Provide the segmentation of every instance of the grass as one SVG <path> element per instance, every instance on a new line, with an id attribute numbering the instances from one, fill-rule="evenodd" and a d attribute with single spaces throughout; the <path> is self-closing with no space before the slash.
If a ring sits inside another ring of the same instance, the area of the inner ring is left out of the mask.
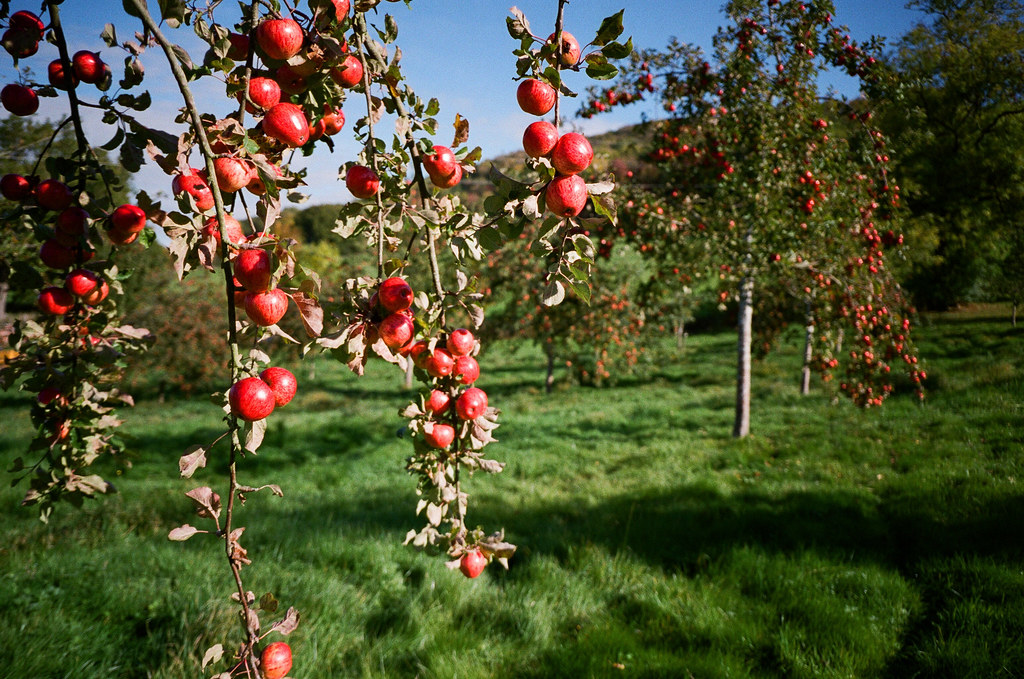
<path id="1" fill-rule="evenodd" d="M 878 410 L 861 411 L 823 395 L 798 396 L 798 338 L 755 368 L 752 437 L 731 439 L 733 338 L 729 333 L 691 336 L 684 357 L 661 348 L 648 374 L 608 389 L 563 388 L 545 398 L 541 355 L 495 349 L 484 357 L 481 383 L 504 416 L 492 454 L 508 463 L 505 474 L 470 480 L 471 518 L 492 530 L 503 526 L 520 549 L 508 573 L 493 566 L 474 582 L 448 571 L 440 561 L 400 545 L 406 531 L 417 525 L 412 481 L 401 468 L 408 445 L 394 436 L 406 398 L 395 370 L 377 363 L 359 380 L 323 358 L 299 368 L 300 397 L 274 416 L 263 450 L 240 465 L 244 483 L 280 483 L 286 497 L 252 495 L 240 515 L 253 564 L 244 571 L 247 585 L 303 612 L 301 628 L 289 638 L 296 655 L 292 677 L 1016 677 L 1024 663 L 1024 497 L 1018 480 L 1024 478 L 1024 330 L 1011 328 L 1005 314 L 988 308 L 926 318 L 918 334 L 931 385 L 924 405 L 906 391 Z M 134 467 L 118 479 L 119 494 L 78 508 L 60 507 L 47 526 L 17 505 L 24 488 L 0 490 L 0 674 L 13 677 L 199 677 L 202 652 L 237 635 L 228 598 L 232 587 L 222 554 L 208 539 L 171 544 L 165 533 L 192 518 L 184 490 L 220 480 L 215 464 L 187 482 L 176 478 L 176 460 L 188 445 L 212 439 L 220 428 L 214 407 L 200 402 L 143 402 L 128 415 Z M 0 464 L 23 452 L 30 434 L 22 394 L 0 394 Z"/>

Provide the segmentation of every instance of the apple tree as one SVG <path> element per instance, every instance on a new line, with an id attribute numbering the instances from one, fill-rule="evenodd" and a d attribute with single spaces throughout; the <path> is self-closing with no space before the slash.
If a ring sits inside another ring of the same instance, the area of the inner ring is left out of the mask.
<path id="1" fill-rule="evenodd" d="M 655 170 L 643 183 L 627 186 L 634 212 L 631 228 L 619 232 L 657 246 L 647 249 L 662 272 L 681 268 L 686 276 L 719 282 L 719 302 L 738 304 L 737 382 L 734 436 L 741 437 L 749 433 L 750 383 L 755 308 L 780 308 L 779 296 L 788 296 L 805 315 L 811 363 L 831 374 L 841 370 L 840 388 L 860 406 L 879 405 L 893 389 L 892 367 L 903 366 L 916 384 L 923 378 L 909 335 L 911 310 L 887 264 L 891 251 L 899 257 L 898 186 L 891 180 L 885 141 L 860 103 L 844 101 L 818 91 L 817 78 L 826 68 L 842 68 L 870 87 L 878 78 L 877 44 L 853 42 L 843 28 L 832 26 L 832 3 L 736 0 L 725 6 L 729 24 L 718 31 L 711 60 L 694 47 L 673 42 L 665 51 L 650 50 L 634 56 L 632 66 L 611 87 L 595 90 L 580 114 L 591 115 L 656 94 L 669 117 L 652 123 L 654 134 L 649 159 Z M 768 344 L 788 314 L 780 311 L 761 324 L 761 345 Z"/>

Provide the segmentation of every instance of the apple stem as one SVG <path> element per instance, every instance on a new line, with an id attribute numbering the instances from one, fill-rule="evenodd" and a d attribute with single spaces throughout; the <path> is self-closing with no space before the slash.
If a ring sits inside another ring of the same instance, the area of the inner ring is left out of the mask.
<path id="1" fill-rule="evenodd" d="M 68 50 L 65 37 L 63 32 L 58 4 L 55 0 L 47 0 L 47 7 L 51 22 L 51 26 L 58 49 L 63 69 L 68 76 L 68 87 L 66 91 L 70 103 L 71 115 L 74 126 L 79 155 L 84 155 L 89 147 L 80 116 L 77 94 L 72 76 L 73 72 L 72 63 Z M 80 166 L 80 172 L 78 180 L 79 190 L 83 190 L 85 182 L 84 166 Z"/>
<path id="2" fill-rule="evenodd" d="M 555 42 L 556 48 L 554 66 L 559 73 L 560 80 L 562 39 L 563 27 L 564 7 L 568 0 L 559 0 L 555 25 Z M 555 91 L 554 118 L 554 123 L 556 130 L 561 130 L 560 102 L 560 98 L 561 82 Z"/>
<path id="3" fill-rule="evenodd" d="M 237 118 L 240 124 L 244 124 L 244 120 L 246 111 L 246 104 L 251 101 L 249 98 L 249 83 L 251 78 L 254 49 L 254 40 L 249 40 L 244 72 L 242 83 L 242 95 L 237 114 Z M 251 25 L 255 26 L 258 15 L 258 8 L 259 4 L 258 0 L 254 0 L 249 7 L 248 21 Z"/>
<path id="4" fill-rule="evenodd" d="M 39 166 L 49 149 L 55 141 L 60 132 L 68 123 L 72 122 L 73 118 L 69 117 L 63 120 L 54 130 L 50 138 L 40 153 L 31 171 L 31 175 L 37 175 Z"/>
<path id="5" fill-rule="evenodd" d="M 366 147 L 369 158 L 370 167 L 379 178 L 380 174 L 378 167 L 373 122 L 373 107 L 370 86 L 370 72 L 364 52 L 364 39 L 368 34 L 364 13 L 356 12 L 353 23 L 353 37 L 355 42 L 357 55 L 363 67 L 362 82 L 366 104 L 367 116 L 366 120 L 368 140 Z M 377 265 L 377 275 L 380 280 L 384 278 L 384 235 L 383 200 L 379 190 L 375 196 L 377 207 L 377 239 L 376 243 Z"/>

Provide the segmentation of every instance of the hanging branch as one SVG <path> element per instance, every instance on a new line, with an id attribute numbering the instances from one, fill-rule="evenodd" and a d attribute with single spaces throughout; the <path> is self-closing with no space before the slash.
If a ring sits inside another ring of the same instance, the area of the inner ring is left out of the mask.
<path id="1" fill-rule="evenodd" d="M 255 671 L 255 648 L 259 640 L 240 573 L 240 564 L 232 537 L 232 526 L 235 498 L 239 488 L 237 480 L 237 460 L 242 452 L 237 418 L 233 414 L 228 417 L 231 445 L 228 470 L 229 476 L 229 491 L 223 529 L 218 532 L 224 540 L 226 555 L 234 578 L 242 613 L 242 623 L 248 637 L 243 649 L 243 662 Z M 170 43 L 160 30 L 149 13 L 144 0 L 127 0 L 134 7 L 146 28 L 157 40 L 165 54 L 176 82 L 182 95 L 205 161 L 209 178 L 216 177 L 214 162 L 215 154 L 211 147 L 197 106 L 188 84 L 188 80 Z M 231 356 L 231 384 L 235 383 L 239 378 L 240 355 L 237 341 L 233 275 L 227 254 L 230 237 L 226 227 L 224 200 L 217 182 L 212 180 L 209 185 L 212 190 L 221 239 L 222 268 L 225 278 L 228 320 L 228 340 Z"/>

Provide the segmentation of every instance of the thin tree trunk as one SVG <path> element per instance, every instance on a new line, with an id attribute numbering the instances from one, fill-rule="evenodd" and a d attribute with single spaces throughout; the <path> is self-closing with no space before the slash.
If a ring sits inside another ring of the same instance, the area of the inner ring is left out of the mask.
<path id="1" fill-rule="evenodd" d="M 754 281 L 753 276 L 749 274 L 742 280 L 740 293 L 738 323 L 738 340 L 737 344 L 738 352 L 736 400 L 736 409 L 733 436 L 739 438 L 748 436 L 750 427 L 751 365 L 751 355 Z"/>
<path id="2" fill-rule="evenodd" d="M 804 395 L 808 395 L 810 390 L 811 370 L 811 364 L 813 356 L 813 340 L 815 328 L 810 299 L 805 301 L 805 343 L 800 394 Z"/>
<path id="3" fill-rule="evenodd" d="M 685 347 L 685 341 L 687 337 L 685 330 L 685 320 L 681 315 L 677 320 L 675 331 L 676 341 L 676 346 L 678 351 L 682 351 Z"/>
<path id="4" fill-rule="evenodd" d="M 554 353 L 549 344 L 546 351 L 547 359 L 545 385 L 545 393 L 549 395 L 552 391 L 554 380 Z"/>
<path id="5" fill-rule="evenodd" d="M 406 371 L 404 378 L 404 388 L 408 390 L 412 389 L 414 373 L 414 364 L 411 359 L 407 361 Z"/>
<path id="6" fill-rule="evenodd" d="M 7 281 L 0 281 L 0 323 L 4 323 L 6 320 L 6 306 L 9 288 Z"/>
<path id="7" fill-rule="evenodd" d="M 1015 299 L 1012 304 L 1011 319 L 1012 327 L 1016 328 L 1017 324 L 1018 303 Z M 2 314 L 0 314 L 0 318 L 2 318 Z M 1 307 L 0 311 L 2 311 Z"/>

